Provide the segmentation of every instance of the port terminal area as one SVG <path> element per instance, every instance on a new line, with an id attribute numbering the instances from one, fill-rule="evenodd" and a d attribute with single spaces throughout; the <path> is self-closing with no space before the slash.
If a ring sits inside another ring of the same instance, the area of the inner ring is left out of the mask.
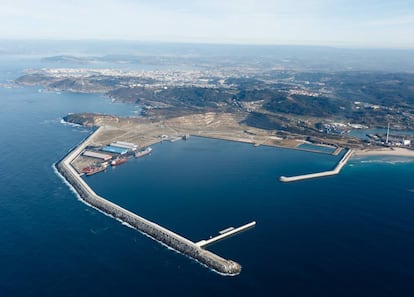
<path id="1" fill-rule="evenodd" d="M 151 154 L 152 149 L 147 142 L 145 146 L 130 142 L 117 140 L 106 144 L 103 144 L 96 140 L 98 137 L 108 131 L 106 127 L 102 126 L 94 142 L 92 142 L 85 146 L 81 153 L 77 155 L 71 163 L 71 164 L 80 175 L 92 175 L 103 171 L 110 166 L 117 166 L 127 162 L 130 158 L 140 158 Z M 170 142 L 175 142 L 179 140 L 188 140 L 191 136 L 188 134 L 184 134 L 179 136 L 175 135 L 174 136 L 162 135 L 157 139 L 150 144 L 167 141 Z"/>
<path id="2" fill-rule="evenodd" d="M 100 127 L 84 141 L 67 154 L 64 158 L 55 164 L 57 172 L 79 196 L 86 204 L 95 208 L 104 213 L 124 222 L 153 239 L 193 259 L 216 272 L 222 275 L 238 275 L 241 271 L 241 265 L 234 261 L 225 259 L 203 248 L 218 241 L 240 233 L 251 228 L 256 225 L 255 221 L 237 228 L 230 227 L 220 231 L 220 235 L 210 239 L 200 241 L 196 243 L 170 230 L 144 218 L 121 207 L 96 194 L 82 178 L 78 170 L 74 168 L 73 163 L 93 142 L 104 129 L 104 127 Z"/>
<path id="3" fill-rule="evenodd" d="M 144 151 L 154 144 L 167 141 L 174 142 L 183 139 L 188 139 L 190 135 L 256 144 L 258 135 L 248 134 L 248 138 L 240 134 L 199 130 L 193 127 L 193 122 L 187 130 L 179 126 L 175 126 L 170 123 L 142 123 L 138 125 L 128 122 L 124 125 L 122 121 L 115 126 L 111 123 L 101 126 L 88 138 L 73 150 L 56 165 L 57 171 L 77 193 L 85 203 L 101 211 L 130 225 L 148 236 L 197 261 L 217 272 L 226 275 L 236 275 L 240 273 L 241 267 L 238 263 L 223 258 L 204 249 L 217 242 L 238 234 L 255 226 L 257 222 L 252 222 L 237 228 L 229 227 L 221 231 L 219 235 L 195 242 L 185 238 L 174 232 L 145 219 L 97 195 L 87 184 L 81 176 L 85 167 L 101 165 L 100 169 L 105 170 L 106 166 L 110 166 L 113 161 L 125 160 L 139 156 L 143 153 L 148 156 Z M 264 141 L 259 144 L 278 147 L 278 139 L 264 135 L 263 138 L 271 142 Z M 292 141 L 292 148 L 297 145 L 297 141 Z M 286 178 L 289 182 L 296 178 Z M 125 161 L 120 161 L 115 166 L 119 165 Z M 339 147 L 336 153 L 340 151 Z M 104 150 L 101 148 L 109 148 Z M 341 167 L 345 165 L 345 161 Z"/>

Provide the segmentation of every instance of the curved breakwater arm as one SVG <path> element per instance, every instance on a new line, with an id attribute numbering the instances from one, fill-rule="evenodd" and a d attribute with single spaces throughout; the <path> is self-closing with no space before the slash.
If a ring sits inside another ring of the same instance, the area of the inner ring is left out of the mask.
<path id="1" fill-rule="evenodd" d="M 344 167 L 352 155 L 353 154 L 353 150 L 352 149 L 348 149 L 348 150 L 341 159 L 338 163 L 336 167 L 332 170 L 316 173 L 307 174 L 289 177 L 281 176 L 279 180 L 282 182 L 291 182 L 303 180 L 316 178 L 335 175 L 340 173 L 341 169 Z"/>

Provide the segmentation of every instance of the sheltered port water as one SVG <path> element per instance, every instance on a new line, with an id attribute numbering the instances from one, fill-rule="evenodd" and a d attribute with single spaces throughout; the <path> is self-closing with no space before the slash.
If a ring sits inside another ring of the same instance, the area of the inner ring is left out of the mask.
<path id="1" fill-rule="evenodd" d="M 225 259 L 213 253 L 202 248 L 201 244 L 197 244 L 174 232 L 142 217 L 116 204 L 111 202 L 96 194 L 80 176 L 72 165 L 72 161 L 79 156 L 88 144 L 99 132 L 102 128 L 98 129 L 82 143 L 70 152 L 60 161 L 55 165 L 58 172 L 78 194 L 83 201 L 95 208 L 130 225 L 143 233 L 169 247 L 193 259 L 220 274 L 225 275 L 238 275 L 241 271 L 241 265 L 231 260 Z M 226 234 L 220 235 L 220 239 L 231 235 L 231 231 Z M 237 229 L 246 229 L 245 225 Z M 219 238 L 213 240 L 216 242 Z M 254 222 L 247 225 L 256 223 Z"/>

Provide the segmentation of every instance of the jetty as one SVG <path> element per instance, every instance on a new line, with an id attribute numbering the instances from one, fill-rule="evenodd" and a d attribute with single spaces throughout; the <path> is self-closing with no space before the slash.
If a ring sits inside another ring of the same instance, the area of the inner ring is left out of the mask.
<path id="1" fill-rule="evenodd" d="M 256 223 L 255 221 L 254 221 L 237 228 L 229 227 L 224 230 L 220 231 L 218 235 L 207 240 L 202 240 L 196 243 L 195 244 L 200 247 L 205 247 L 219 241 L 235 235 L 237 234 L 253 227 L 257 224 Z"/>
<path id="2" fill-rule="evenodd" d="M 225 259 L 213 253 L 202 248 L 205 244 L 197 244 L 170 230 L 144 218 L 121 207 L 96 194 L 81 177 L 71 164 L 74 159 L 81 154 L 88 145 L 104 127 L 100 127 L 86 139 L 65 156 L 64 158 L 55 164 L 57 171 L 79 195 L 81 199 L 89 205 L 109 215 L 126 223 L 155 240 L 195 260 L 216 272 L 223 275 L 238 275 L 241 271 L 241 265 L 231 260 Z M 246 225 L 229 232 L 233 234 L 243 231 L 238 229 L 244 229 L 250 228 Z M 232 234 L 223 234 L 226 238 Z"/>
<path id="3" fill-rule="evenodd" d="M 288 177 L 282 176 L 278 179 L 282 182 L 291 182 L 303 180 L 316 178 L 330 176 L 339 174 L 342 169 L 346 164 L 351 157 L 353 153 L 353 149 L 348 149 L 348 150 L 341 159 L 333 170 L 326 171 L 315 173 L 301 175 Z"/>

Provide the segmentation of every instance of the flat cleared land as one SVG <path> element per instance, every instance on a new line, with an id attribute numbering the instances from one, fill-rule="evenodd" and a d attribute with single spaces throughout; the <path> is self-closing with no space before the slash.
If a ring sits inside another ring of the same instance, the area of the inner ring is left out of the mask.
<path id="1" fill-rule="evenodd" d="M 123 141 L 137 144 L 140 149 L 165 140 L 166 141 L 187 135 L 197 136 L 248 143 L 256 146 L 263 145 L 303 150 L 297 145 L 306 142 L 306 136 L 288 133 L 284 138 L 278 136 L 275 130 L 267 130 L 256 128 L 241 124 L 245 118 L 245 114 L 221 113 L 210 112 L 208 113 L 194 114 L 161 120 L 157 120 L 144 118 L 125 118 L 107 115 L 91 114 L 80 114 L 76 116 L 77 122 L 87 126 L 98 126 L 102 127 L 101 131 L 93 141 L 89 145 L 100 147 L 116 141 Z M 363 144 L 345 138 L 343 139 L 321 139 L 326 143 L 331 143 L 339 148 L 334 154 L 338 153 L 340 148 L 345 147 L 350 147 L 354 149 L 356 155 L 383 155 L 414 156 L 414 150 L 399 148 L 382 148 L 376 147 L 364 148 Z M 97 159 L 80 156 L 72 163 L 79 173 L 81 169 L 100 161 Z"/>
<path id="2" fill-rule="evenodd" d="M 188 134 L 195 136 L 199 136 L 250 143 L 257 145 L 281 146 L 291 148 L 295 148 L 298 143 L 296 139 L 283 139 L 274 135 L 274 131 L 264 130 L 245 126 L 239 123 L 240 120 L 237 115 L 225 113 L 207 113 L 203 114 L 197 114 L 179 117 L 157 122 L 153 122 L 149 120 L 129 118 L 117 118 L 109 116 L 94 116 L 94 120 L 91 124 L 105 127 L 98 137 L 90 145 L 102 146 L 115 141 L 124 141 L 138 144 L 139 147 L 145 147 L 161 141 L 163 136 L 167 136 L 170 138 L 179 137 Z"/>
<path id="3" fill-rule="evenodd" d="M 199 114 L 184 116 L 156 122 L 141 118 L 120 118 L 112 116 L 102 115 L 93 115 L 85 118 L 85 122 L 88 125 L 98 126 L 102 127 L 100 132 L 88 145 L 100 147 L 116 141 L 123 141 L 137 144 L 139 148 L 143 148 L 165 140 L 173 139 L 188 134 L 195 136 L 206 137 L 241 142 L 250 143 L 254 145 L 266 145 L 293 148 L 297 147 L 298 141 L 294 139 L 282 139 L 274 135 L 274 131 L 271 131 L 248 127 L 239 123 L 242 119 L 233 114 L 221 113 L 207 113 L 203 114 Z M 78 172 L 87 166 L 92 165 L 100 160 L 83 156 L 79 156 L 72 164 Z"/>

